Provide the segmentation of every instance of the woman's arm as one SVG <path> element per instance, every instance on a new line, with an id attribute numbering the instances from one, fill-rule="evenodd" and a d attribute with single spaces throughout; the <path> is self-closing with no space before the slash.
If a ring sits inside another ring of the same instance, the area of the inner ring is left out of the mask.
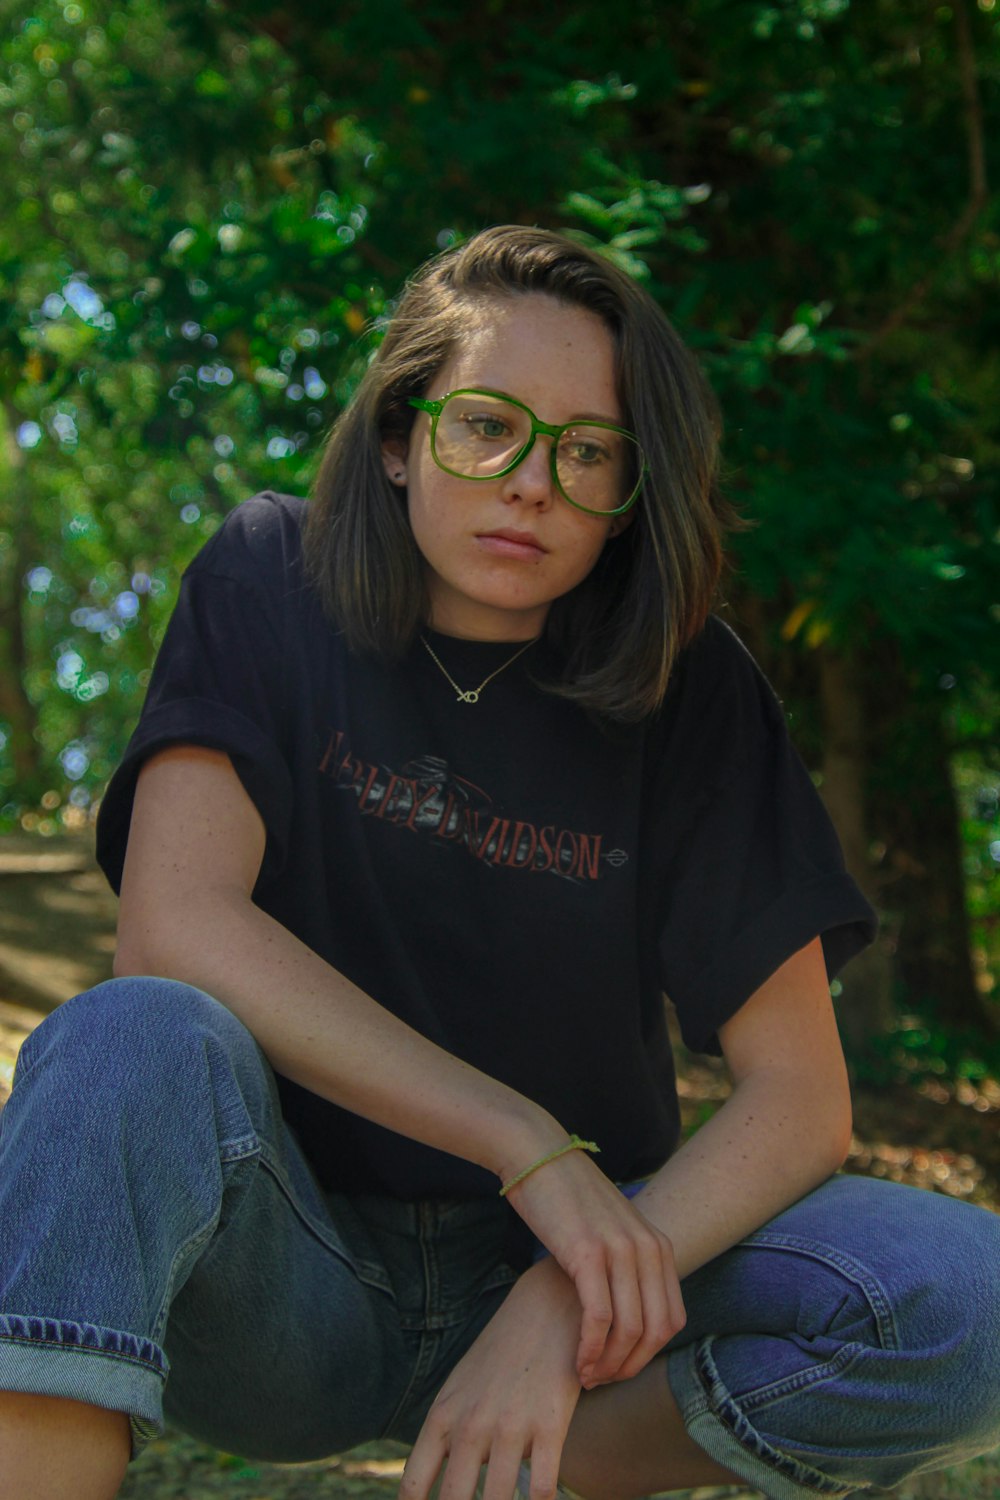
<path id="1" fill-rule="evenodd" d="M 849 1142 L 851 1116 L 847 1077 L 830 999 L 821 945 L 817 939 L 785 962 L 720 1030 L 720 1041 L 736 1087 L 722 1109 L 679 1150 L 634 1200 L 648 1218 L 670 1234 L 680 1275 L 688 1275 L 818 1185 L 842 1163 Z M 489 1463 L 488 1500 L 509 1493 L 519 1457 L 532 1457 L 532 1497 L 550 1495 L 579 1394 L 571 1353 L 574 1333 L 572 1291 L 560 1269 L 548 1259 L 527 1270 L 483 1334 L 451 1374 L 430 1411 L 407 1464 L 401 1500 L 425 1500 L 446 1459 L 449 1465 L 441 1500 L 468 1500 L 482 1463 Z M 638 1375 L 646 1361 L 628 1358 L 615 1369 L 603 1359 L 595 1365 L 591 1385 Z"/>
<path id="2" fill-rule="evenodd" d="M 484 1166 L 504 1181 L 567 1140 L 567 1131 L 546 1110 L 438 1047 L 380 1006 L 254 904 L 252 894 L 264 853 L 265 827 L 226 755 L 207 749 L 180 745 L 158 753 L 144 766 L 137 786 L 122 886 L 116 974 L 152 974 L 187 981 L 223 1001 L 249 1028 L 278 1072 L 315 1093 L 390 1129 Z M 526 1179 L 510 1194 L 510 1202 L 571 1278 L 581 1305 L 576 1362 L 583 1379 L 601 1358 L 617 1370 L 626 1356 L 644 1363 L 684 1321 L 668 1240 L 645 1221 L 582 1152 L 574 1151 Z"/>
<path id="3" fill-rule="evenodd" d="M 138 781 L 123 875 L 115 974 L 152 974 L 179 979 L 200 987 L 231 1008 L 258 1040 L 275 1069 L 300 1085 L 359 1114 L 479 1164 L 501 1176 L 563 1142 L 566 1134 L 546 1112 L 435 1046 L 377 1004 L 250 900 L 264 853 L 265 827 L 224 753 L 182 745 L 162 752 L 145 764 Z M 422 1080 L 419 1087 L 407 1086 L 411 1076 Z"/>
<path id="4" fill-rule="evenodd" d="M 786 961 L 719 1031 L 720 1044 L 735 1087 L 722 1108 L 664 1165 L 637 1197 L 643 1212 L 670 1232 L 681 1276 L 685 1276 L 764 1223 L 830 1176 L 844 1162 L 850 1142 L 852 1119 L 849 1083 L 830 995 L 821 941 L 817 938 Z"/>
<path id="5" fill-rule="evenodd" d="M 632 1199 L 648 1220 L 669 1235 L 677 1271 L 682 1279 L 764 1224 L 828 1178 L 844 1161 L 850 1142 L 852 1117 L 848 1078 L 831 1001 L 821 941 L 817 938 L 782 964 L 719 1031 L 721 1047 L 735 1085 L 721 1109 L 686 1142 Z M 596 1364 L 589 1386 L 632 1377 L 647 1362 L 629 1358 L 613 1370 L 604 1359 Z"/>
<path id="6" fill-rule="evenodd" d="M 735 1086 L 722 1108 L 670 1158 L 633 1200 L 649 1220 L 670 1236 L 678 1272 L 682 1279 L 782 1211 L 829 1177 L 843 1163 L 850 1143 L 852 1117 L 848 1077 L 832 1005 L 821 941 L 818 937 L 782 964 L 718 1032 L 722 1050 Z M 595 1368 L 595 1383 L 634 1376 L 642 1366 L 626 1360 L 613 1375 L 603 1361 Z"/>

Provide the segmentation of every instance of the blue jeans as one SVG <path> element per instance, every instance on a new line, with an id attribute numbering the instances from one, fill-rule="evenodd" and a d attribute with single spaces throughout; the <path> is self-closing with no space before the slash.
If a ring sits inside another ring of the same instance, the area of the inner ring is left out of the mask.
<path id="1" fill-rule="evenodd" d="M 279 1113 L 273 1076 L 249 1031 L 210 996 L 170 980 L 112 980 L 59 1008 L 26 1040 L 0 1127 L 0 1388 L 67 1396 L 130 1414 L 135 1450 L 161 1429 L 163 1418 L 228 1451 L 278 1461 L 310 1460 L 383 1435 L 412 1442 L 441 1382 L 498 1307 L 517 1274 L 505 1258 L 507 1210 L 500 1200 L 402 1202 L 378 1196 L 346 1198 L 322 1192 Z M 667 1348 L 666 1373 L 690 1434 L 707 1453 L 776 1500 L 894 1486 L 914 1472 L 954 1464 L 1000 1442 L 1000 1217 L 920 1190 L 838 1176 L 685 1280 L 688 1326 Z"/>

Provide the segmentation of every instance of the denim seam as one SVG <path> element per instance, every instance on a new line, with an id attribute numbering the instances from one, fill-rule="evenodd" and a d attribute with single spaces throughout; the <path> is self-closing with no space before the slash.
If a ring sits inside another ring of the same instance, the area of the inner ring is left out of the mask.
<path id="1" fill-rule="evenodd" d="M 260 1165 L 271 1176 L 293 1211 L 310 1233 L 355 1274 L 362 1283 L 388 1296 L 395 1302 L 395 1293 L 387 1274 L 382 1266 L 354 1253 L 329 1235 L 298 1198 L 291 1183 L 270 1156 L 265 1145 L 261 1142 Z"/>
<path id="2" fill-rule="evenodd" d="M 175 1285 L 179 1267 L 187 1259 L 192 1266 L 203 1248 L 208 1244 L 218 1229 L 221 1213 L 217 1212 L 197 1229 L 177 1248 L 171 1261 L 165 1283 L 164 1296 L 153 1322 L 154 1338 L 161 1341 L 169 1318 L 171 1306 L 175 1297 Z M 231 1168 L 256 1159 L 259 1168 L 263 1157 L 258 1136 L 253 1134 L 219 1147 L 220 1167 Z M 241 1148 L 240 1154 L 236 1150 L 237 1146 Z M 252 1149 L 243 1149 L 249 1144 Z M 227 1188 L 224 1182 L 223 1191 Z"/>
<path id="3" fill-rule="evenodd" d="M 413 1362 L 409 1381 L 389 1419 L 378 1436 L 380 1440 L 394 1431 L 397 1421 L 410 1403 L 414 1393 L 435 1364 L 441 1340 L 440 1333 L 420 1333 L 417 1357 Z"/>
<path id="4" fill-rule="evenodd" d="M 133 1365 L 150 1370 L 161 1378 L 165 1378 L 163 1370 L 145 1360 L 116 1350 L 106 1350 L 66 1343 L 62 1340 L 49 1340 L 27 1337 L 0 1335 L 0 1340 L 13 1344 L 21 1344 L 29 1347 L 57 1349 L 70 1353 L 96 1357 Z"/>
<path id="5" fill-rule="evenodd" d="M 486 1279 L 477 1290 L 477 1297 L 505 1286 L 510 1287 L 519 1279 L 518 1272 L 511 1266 L 504 1264 L 497 1267 L 491 1276 Z"/>
<path id="6" fill-rule="evenodd" d="M 438 1308 L 440 1288 L 440 1281 L 433 1237 L 438 1225 L 438 1216 L 432 1204 L 425 1201 L 419 1204 L 418 1210 L 419 1226 L 418 1237 L 424 1274 L 424 1326 L 430 1328 L 440 1315 Z"/>
<path id="7" fill-rule="evenodd" d="M 446 1312 L 442 1311 L 430 1313 L 424 1311 L 404 1310 L 399 1314 L 399 1325 L 402 1330 L 411 1333 L 427 1333 L 431 1334 L 446 1333 L 452 1329 L 465 1326 L 468 1322 L 485 1291 L 498 1289 L 494 1287 L 483 1290 L 483 1294 L 477 1293 L 458 1302 Z"/>
<path id="8" fill-rule="evenodd" d="M 874 1278 L 866 1268 L 851 1257 L 829 1247 L 819 1250 L 813 1241 L 794 1235 L 761 1229 L 740 1242 L 736 1248 L 762 1247 L 802 1255 L 832 1268 L 859 1287 L 867 1299 L 873 1315 L 882 1348 L 889 1351 L 899 1351 L 900 1341 L 891 1302 L 880 1282 Z"/>
<path id="9" fill-rule="evenodd" d="M 62 1337 L 39 1336 L 26 1333 L 0 1331 L 0 1342 L 38 1348 L 58 1349 L 71 1354 L 80 1354 L 112 1359 L 148 1370 L 162 1379 L 166 1379 L 166 1359 L 155 1340 L 142 1340 L 153 1344 L 159 1358 L 146 1358 L 123 1349 L 102 1348 L 69 1340 Z M 92 1326 L 98 1332 L 98 1325 L 86 1325 L 67 1320 L 45 1319 L 46 1323 L 55 1323 L 58 1327 L 81 1329 Z M 6 1323 L 16 1318 L 20 1321 L 32 1321 L 18 1314 L 6 1314 L 0 1317 L 0 1322 Z M 115 1330 L 106 1330 L 115 1333 L 117 1337 L 123 1336 Z M 138 1337 L 134 1335 L 124 1335 L 131 1338 Z"/>
<path id="10" fill-rule="evenodd" d="M 220 1163 L 229 1164 L 250 1158 L 261 1151 L 260 1142 L 255 1133 L 220 1145 L 219 1152 Z"/>
<path id="11" fill-rule="evenodd" d="M 740 1407 L 748 1411 L 757 1411 L 770 1404 L 842 1374 L 864 1354 L 864 1346 L 856 1343 L 841 1346 L 836 1354 L 820 1364 L 798 1372 L 766 1386 L 756 1387 L 751 1392 L 740 1394 Z"/>
<path id="12" fill-rule="evenodd" d="M 424 1291 L 418 1352 L 412 1367 L 410 1380 L 384 1430 L 392 1431 L 397 1420 L 410 1401 L 414 1391 L 433 1366 L 442 1338 L 441 1328 L 432 1326 L 440 1315 L 434 1309 L 438 1277 L 433 1240 L 437 1218 L 431 1203 L 421 1202 L 418 1208 L 418 1241 L 423 1272 Z M 399 1317 L 401 1329 L 406 1326 L 403 1314 Z"/>
<path id="13" fill-rule="evenodd" d="M 165 1284 L 164 1296 L 153 1323 L 154 1334 L 158 1339 L 162 1337 L 169 1319 L 171 1307 L 175 1294 L 174 1290 L 179 1265 L 185 1257 L 189 1257 L 192 1265 L 203 1247 L 210 1241 L 218 1226 L 218 1216 L 215 1216 L 203 1225 L 178 1247 L 171 1261 Z"/>
<path id="14" fill-rule="evenodd" d="M 718 1419 L 743 1447 L 797 1484 L 807 1486 L 822 1495 L 845 1496 L 843 1484 L 824 1475 L 769 1444 L 737 1404 L 726 1388 L 711 1356 L 710 1350 L 713 1339 L 707 1338 L 695 1348 L 694 1355 L 695 1372 L 704 1392 L 704 1405 L 701 1409 Z"/>

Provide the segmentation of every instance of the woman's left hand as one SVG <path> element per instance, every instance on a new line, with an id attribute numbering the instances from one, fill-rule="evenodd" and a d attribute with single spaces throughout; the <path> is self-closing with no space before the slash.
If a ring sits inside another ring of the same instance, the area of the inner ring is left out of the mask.
<path id="1" fill-rule="evenodd" d="M 408 1460 L 399 1493 L 401 1500 L 424 1500 L 447 1462 L 438 1500 L 471 1500 L 483 1466 L 488 1466 L 482 1500 L 511 1500 L 522 1460 L 530 1459 L 532 1500 L 551 1500 L 556 1488 L 563 1447 L 581 1390 L 575 1367 L 581 1308 L 574 1286 L 555 1261 L 548 1258 L 525 1271 L 497 1313 L 447 1379 L 430 1410 Z"/>
<path id="2" fill-rule="evenodd" d="M 685 1324 L 686 1317 L 671 1240 L 580 1151 L 572 1151 L 528 1175 L 508 1192 L 507 1200 L 571 1279 L 579 1300 L 581 1315 L 575 1366 L 584 1389 L 635 1376 Z"/>

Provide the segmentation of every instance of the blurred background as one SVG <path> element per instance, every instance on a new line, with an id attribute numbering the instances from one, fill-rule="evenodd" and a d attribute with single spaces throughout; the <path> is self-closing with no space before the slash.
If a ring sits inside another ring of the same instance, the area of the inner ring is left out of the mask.
<path id="1" fill-rule="evenodd" d="M 797 742 L 838 825 L 850 866 L 883 917 L 880 944 L 846 973 L 839 1012 L 859 1077 L 910 1081 L 988 1113 L 1000 1106 L 1000 253 L 1000 192 L 990 183 L 1000 131 L 1000 7 L 995 0 L 674 0 L 583 1 L 546 10 L 524 0 L 343 0 L 337 4 L 162 0 L 43 0 L 0 7 L 0 829 L 18 860 L 89 836 L 97 800 L 134 723 L 183 568 L 232 506 L 263 488 L 306 494 L 325 435 L 376 345 L 404 278 L 429 255 L 490 223 L 515 221 L 557 228 L 596 247 L 645 284 L 702 359 L 725 412 L 725 487 L 752 525 L 734 541 L 723 608 L 778 688 Z"/>

